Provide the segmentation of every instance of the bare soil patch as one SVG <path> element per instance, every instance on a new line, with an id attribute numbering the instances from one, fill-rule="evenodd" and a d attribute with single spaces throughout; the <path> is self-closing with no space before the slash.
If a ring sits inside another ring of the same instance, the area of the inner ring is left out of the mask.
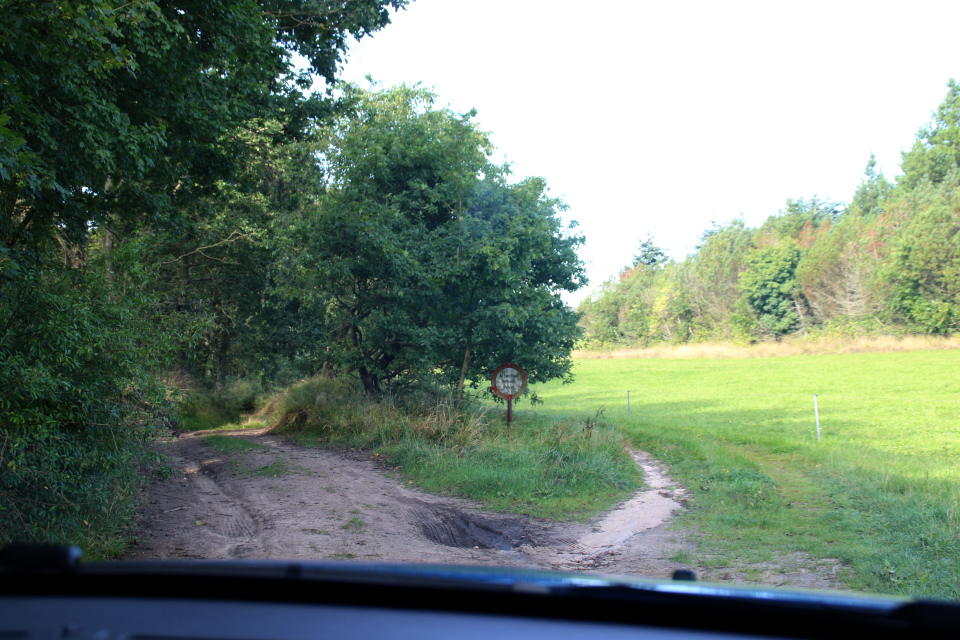
<path id="1" fill-rule="evenodd" d="M 667 578 L 696 550 L 689 533 L 671 524 L 671 518 L 683 509 L 684 490 L 671 480 L 665 468 L 644 452 L 633 453 L 644 473 L 645 487 L 626 503 L 587 524 L 558 522 L 486 510 L 481 505 L 457 498 L 427 494 L 412 487 L 376 457 L 360 451 L 335 451 L 303 447 L 263 430 L 215 432 L 261 445 L 247 452 L 223 454 L 212 449 L 203 438 L 212 432 L 186 433 L 166 444 L 166 452 L 176 460 L 180 473 L 169 479 L 148 484 L 139 514 L 137 542 L 130 547 L 125 559 L 288 559 L 436 563 L 600 571 L 604 573 Z M 771 566 L 730 570 L 711 579 L 831 587 L 830 567 L 820 571 L 799 559 L 787 571 Z"/>

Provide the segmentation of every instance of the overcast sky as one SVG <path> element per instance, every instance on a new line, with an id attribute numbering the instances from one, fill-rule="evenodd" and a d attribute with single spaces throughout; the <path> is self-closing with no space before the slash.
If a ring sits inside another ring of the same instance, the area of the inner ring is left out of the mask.
<path id="1" fill-rule="evenodd" d="M 683 2 L 528 0 L 416 0 L 385 29 L 353 47 L 341 78 L 362 83 L 365 73 L 386 84 L 421 82 L 438 92 L 440 103 L 462 112 L 476 107 L 479 122 L 518 176 L 540 175 L 570 207 L 564 219 L 578 221 L 587 241 L 580 254 L 589 267 L 590 287 L 566 299 L 573 304 L 629 262 L 640 239 L 650 232 L 672 258 L 683 259 L 712 221 L 726 222 L 741 214 L 753 226 L 782 208 L 787 198 L 821 197 L 849 202 L 872 150 L 888 177 L 899 173 L 900 154 L 946 94 L 947 79 L 960 76 L 956 29 L 960 21 L 960 2 Z"/>

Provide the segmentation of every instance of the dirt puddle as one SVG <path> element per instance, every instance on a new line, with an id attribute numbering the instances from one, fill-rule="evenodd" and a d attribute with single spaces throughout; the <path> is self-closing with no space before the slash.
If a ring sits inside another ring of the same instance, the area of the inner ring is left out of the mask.
<path id="1" fill-rule="evenodd" d="M 669 526 L 671 517 L 683 509 L 685 491 L 670 478 L 665 468 L 645 452 L 632 452 L 643 472 L 645 487 L 624 504 L 589 523 L 563 523 L 486 510 L 471 501 L 423 493 L 406 484 L 370 454 L 305 448 L 263 430 L 216 433 L 251 442 L 256 447 L 249 452 L 224 455 L 210 448 L 204 438 L 211 432 L 187 433 L 166 444 L 167 453 L 174 457 L 181 473 L 165 481 L 148 484 L 138 517 L 140 533 L 125 559 L 292 559 L 463 564 L 570 570 L 666 578 L 692 558 L 696 548 L 688 532 Z M 831 577 L 824 571 L 808 571 L 802 558 L 789 571 L 763 566 L 768 575 L 760 580 L 749 579 L 750 568 L 706 572 L 706 579 L 831 587 Z"/>

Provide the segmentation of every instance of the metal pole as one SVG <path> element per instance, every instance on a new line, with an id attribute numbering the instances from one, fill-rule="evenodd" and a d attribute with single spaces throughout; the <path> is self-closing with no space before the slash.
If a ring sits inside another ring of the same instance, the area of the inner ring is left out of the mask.
<path id="1" fill-rule="evenodd" d="M 627 394 L 627 406 L 628 420 L 631 416 L 630 399 L 630 392 L 628 389 Z"/>
<path id="2" fill-rule="evenodd" d="M 507 420 L 509 426 L 512 422 L 512 397 L 507 397 Z"/>
<path id="3" fill-rule="evenodd" d="M 818 410 L 817 398 L 817 394 L 814 394 L 815 414 L 816 418 L 817 436 L 818 442 L 822 441 L 821 440 L 820 424 Z"/>

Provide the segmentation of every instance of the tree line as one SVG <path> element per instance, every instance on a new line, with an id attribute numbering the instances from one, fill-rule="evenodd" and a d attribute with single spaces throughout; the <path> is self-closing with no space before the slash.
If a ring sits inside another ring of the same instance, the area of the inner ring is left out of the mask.
<path id="1" fill-rule="evenodd" d="M 109 554 L 130 517 L 142 471 L 158 459 L 148 444 L 175 421 L 181 381 L 220 386 L 239 376 L 286 383 L 311 374 L 348 378 L 371 395 L 400 394 L 428 384 L 460 393 L 479 386 L 500 361 L 522 361 L 533 381 L 570 376 L 570 352 L 581 333 L 577 316 L 558 297 L 586 283 L 577 251 L 584 238 L 559 221 L 563 205 L 539 178 L 517 179 L 490 160 L 492 145 L 471 112 L 463 115 L 437 105 L 436 96 L 420 85 L 385 88 L 334 84 L 349 41 L 376 33 L 407 0 L 136 0 L 116 6 L 101 0 L 0 3 L 0 333 L 0 542 L 15 539 L 81 542 Z M 318 76 L 328 81 L 326 93 L 309 90 Z M 293 65 L 294 54 L 308 62 L 305 70 Z"/>
<path id="2" fill-rule="evenodd" d="M 753 229 L 740 218 L 705 230 L 694 252 L 681 261 L 669 260 L 648 235 L 630 265 L 604 283 L 580 305 L 585 343 L 590 349 L 686 342 L 779 340 L 787 336 L 812 333 L 854 335 L 899 334 L 951 335 L 960 330 L 960 131 L 960 85 L 950 79 L 947 95 L 928 124 L 920 129 L 911 148 L 902 154 L 902 175 L 890 182 L 878 169 L 872 153 L 860 184 L 848 204 L 815 198 L 788 200 L 784 208 Z"/>

